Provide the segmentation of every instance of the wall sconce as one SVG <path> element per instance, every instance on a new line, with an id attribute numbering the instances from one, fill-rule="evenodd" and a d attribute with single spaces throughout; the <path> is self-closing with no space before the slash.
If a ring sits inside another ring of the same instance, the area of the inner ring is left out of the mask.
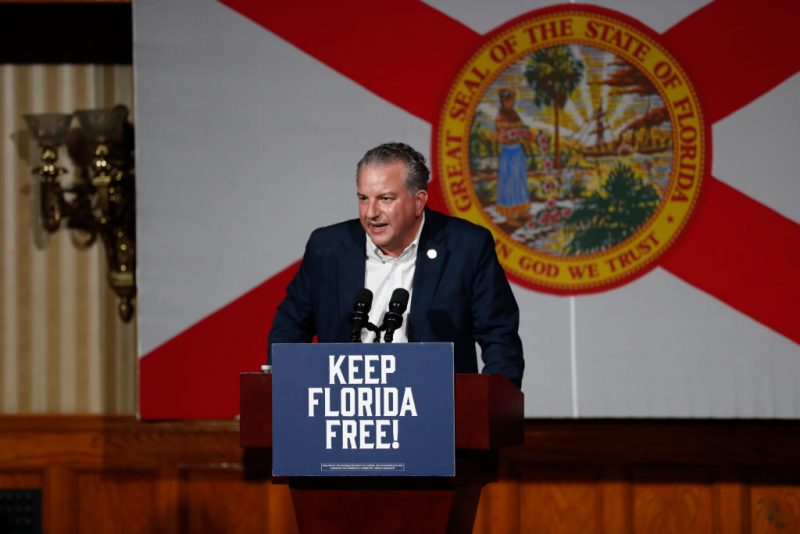
<path id="1" fill-rule="evenodd" d="M 118 313 L 123 322 L 129 322 L 133 315 L 133 300 L 136 294 L 135 271 L 135 202 L 133 144 L 133 126 L 127 121 L 128 109 L 122 105 L 111 109 L 81 110 L 71 114 L 52 113 L 23 115 L 31 132 L 41 148 L 41 165 L 34 168 L 33 172 L 40 177 L 40 217 L 44 228 L 51 233 L 57 231 L 65 220 L 67 229 L 74 230 L 73 235 L 76 245 L 82 248 L 90 247 L 99 235 L 104 244 L 109 271 L 108 281 L 118 298 Z M 68 171 L 58 164 L 58 147 L 66 143 L 70 157 L 75 163 L 76 175 L 71 186 L 62 186 L 58 178 Z M 78 127 L 70 129 L 73 117 L 77 117 Z"/>

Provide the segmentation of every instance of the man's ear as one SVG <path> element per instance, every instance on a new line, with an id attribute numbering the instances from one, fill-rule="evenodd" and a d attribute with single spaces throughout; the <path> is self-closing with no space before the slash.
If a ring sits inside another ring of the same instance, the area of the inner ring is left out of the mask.
<path id="1" fill-rule="evenodd" d="M 417 216 L 421 216 L 422 213 L 426 205 L 428 198 L 428 194 L 426 190 L 418 190 L 415 194 L 415 211 Z"/>

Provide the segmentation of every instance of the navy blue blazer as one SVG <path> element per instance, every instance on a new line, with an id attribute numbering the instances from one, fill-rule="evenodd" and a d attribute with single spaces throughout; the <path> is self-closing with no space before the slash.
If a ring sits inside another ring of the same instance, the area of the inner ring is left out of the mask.
<path id="1" fill-rule="evenodd" d="M 484 365 L 483 372 L 503 374 L 520 387 L 524 366 L 522 346 L 518 333 L 519 310 L 503 269 L 498 262 L 491 233 L 483 227 L 427 209 L 426 216 L 418 247 L 407 333 L 410 342 L 450 341 L 454 343 L 454 370 L 459 373 L 477 372 L 476 341 L 480 346 Z M 350 317 L 356 292 L 364 287 L 366 235 L 358 219 L 314 230 L 309 238 L 300 269 L 288 287 L 286 297 L 278 308 L 269 336 L 270 348 L 273 343 L 310 342 L 315 334 L 320 342 L 349 342 L 351 337 Z M 427 252 L 436 250 L 434 259 Z"/>

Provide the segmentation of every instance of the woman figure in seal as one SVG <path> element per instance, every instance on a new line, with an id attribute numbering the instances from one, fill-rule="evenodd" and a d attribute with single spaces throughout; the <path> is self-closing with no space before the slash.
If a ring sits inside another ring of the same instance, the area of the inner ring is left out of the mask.
<path id="1" fill-rule="evenodd" d="M 506 217 L 508 223 L 514 226 L 519 226 L 529 216 L 530 200 L 527 177 L 527 159 L 523 150 L 522 143 L 531 139 L 531 133 L 524 125 L 519 115 L 514 108 L 516 97 L 515 90 L 504 88 L 499 91 L 500 106 L 495 123 L 498 139 L 502 146 L 500 151 L 498 165 L 498 177 L 496 193 L 497 209 L 500 214 Z"/>

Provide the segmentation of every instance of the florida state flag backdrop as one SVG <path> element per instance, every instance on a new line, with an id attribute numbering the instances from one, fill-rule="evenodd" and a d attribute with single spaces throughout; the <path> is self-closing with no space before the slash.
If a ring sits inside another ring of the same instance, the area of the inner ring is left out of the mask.
<path id="1" fill-rule="evenodd" d="M 276 307 L 299 263 L 307 236 L 314 228 L 356 216 L 355 164 L 368 148 L 388 140 L 406 141 L 428 156 L 432 169 L 430 206 L 489 227 L 519 303 L 527 368 L 523 384 L 527 417 L 732 417 L 797 418 L 800 414 L 800 227 L 800 184 L 795 158 L 800 147 L 800 6 L 789 0 L 754 3 L 741 0 L 607 1 L 589 5 L 513 1 L 369 1 L 141 0 L 134 4 L 138 194 L 140 407 L 142 418 L 232 418 L 238 414 L 238 374 L 265 363 L 267 335 Z"/>

